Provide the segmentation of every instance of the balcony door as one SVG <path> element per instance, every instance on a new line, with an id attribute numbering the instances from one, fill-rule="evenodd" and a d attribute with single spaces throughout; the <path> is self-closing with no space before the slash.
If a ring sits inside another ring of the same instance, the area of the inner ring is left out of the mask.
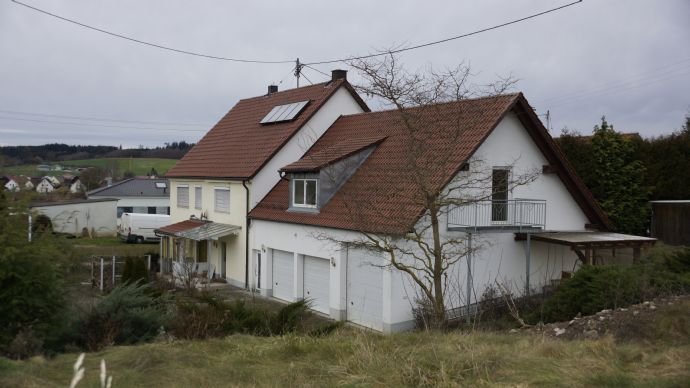
<path id="1" fill-rule="evenodd" d="M 492 171 L 492 195 L 491 218 L 491 222 L 498 223 L 507 222 L 508 218 L 508 198 L 509 188 L 508 181 L 509 183 L 510 170 L 506 168 L 494 168 Z"/>

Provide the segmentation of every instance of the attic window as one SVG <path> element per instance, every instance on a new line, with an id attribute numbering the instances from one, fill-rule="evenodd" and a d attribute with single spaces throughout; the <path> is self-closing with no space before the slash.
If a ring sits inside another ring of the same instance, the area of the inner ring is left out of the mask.
<path id="1" fill-rule="evenodd" d="M 317 179 L 293 179 L 293 191 L 292 189 L 293 197 L 293 207 L 316 208 L 317 204 Z"/>
<path id="2" fill-rule="evenodd" d="M 276 106 L 259 122 L 262 124 L 267 124 L 271 123 L 291 121 L 295 119 L 301 112 L 306 106 L 310 100 Z"/>

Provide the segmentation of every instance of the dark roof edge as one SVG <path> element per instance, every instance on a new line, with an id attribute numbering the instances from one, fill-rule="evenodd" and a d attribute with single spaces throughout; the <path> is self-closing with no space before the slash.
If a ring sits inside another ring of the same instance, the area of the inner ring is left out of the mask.
<path id="1" fill-rule="evenodd" d="M 38 207 L 54 206 L 75 204 L 86 203 L 109 202 L 116 201 L 120 200 L 116 198 L 99 198 L 97 199 L 86 199 L 70 200 L 55 202 L 33 202 L 29 204 L 29 208 Z"/>
<path id="2" fill-rule="evenodd" d="M 123 184 L 136 178 L 128 178 L 121 181 L 115 183 L 109 186 L 101 187 L 95 189 L 86 193 L 87 195 L 91 195 L 96 194 L 107 189 L 111 189 L 112 188 Z"/>
<path id="3" fill-rule="evenodd" d="M 511 110 L 518 108 L 523 112 L 516 112 L 519 119 L 525 126 L 535 142 L 550 163 L 558 164 L 561 168 L 557 168 L 557 172 L 559 177 L 591 222 L 608 231 L 613 229 L 611 221 L 599 205 L 591 192 L 577 174 L 572 166 L 560 148 L 550 135 L 536 115 L 524 96 L 520 92 L 519 96 L 512 105 Z M 527 120 L 530 125 L 526 125 L 523 119 Z"/>

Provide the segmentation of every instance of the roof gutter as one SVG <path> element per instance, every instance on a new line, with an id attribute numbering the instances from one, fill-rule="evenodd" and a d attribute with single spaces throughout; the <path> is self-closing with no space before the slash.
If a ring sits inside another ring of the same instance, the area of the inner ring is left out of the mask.
<path id="1" fill-rule="evenodd" d="M 246 184 L 247 180 L 242 180 L 242 185 L 244 188 L 246 193 L 245 212 L 245 222 L 246 226 L 245 231 L 245 289 L 249 290 L 249 228 L 250 223 L 249 212 L 249 204 L 250 200 L 249 195 L 249 189 Z"/>

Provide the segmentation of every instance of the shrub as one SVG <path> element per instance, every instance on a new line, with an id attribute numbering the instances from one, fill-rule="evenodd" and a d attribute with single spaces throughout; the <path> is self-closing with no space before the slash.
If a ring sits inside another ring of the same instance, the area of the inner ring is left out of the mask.
<path id="1" fill-rule="evenodd" d="M 109 345 L 132 344 L 149 340 L 155 337 L 165 323 L 167 318 L 165 301 L 160 298 L 151 296 L 146 285 L 138 282 L 121 285 L 115 288 L 107 295 L 101 298 L 94 306 L 75 322 L 74 327 L 75 342 L 79 345 L 93 351 Z"/>
<path id="2" fill-rule="evenodd" d="M 126 284 L 129 283 L 144 282 L 144 283 L 149 281 L 149 276 L 145 261 L 143 258 L 135 257 L 126 257 L 125 264 L 123 269 L 122 278 L 122 282 Z"/>
<path id="3" fill-rule="evenodd" d="M 627 266 L 621 265 L 587 266 L 577 271 L 573 277 L 564 281 L 556 291 L 553 296 L 547 299 L 543 307 L 543 320 L 547 322 L 571 319 L 579 313 L 586 315 L 593 314 L 603 309 L 622 307 L 655 297 L 686 292 L 690 291 L 690 250 L 686 249 L 672 254 L 657 255 L 653 254 L 642 262 Z"/>
<path id="4" fill-rule="evenodd" d="M 302 328 L 302 324 L 310 315 L 308 302 L 303 300 L 285 305 L 277 311 L 273 311 L 266 307 L 261 307 L 247 304 L 244 300 L 229 302 L 223 301 L 207 293 L 203 293 L 195 297 L 177 303 L 177 314 L 171 329 L 172 334 L 177 337 L 187 339 L 201 339 L 213 337 L 219 337 L 239 333 L 262 336 L 281 335 L 297 331 Z M 323 335 L 330 332 L 335 328 L 327 327 L 314 329 L 315 335 Z"/>

